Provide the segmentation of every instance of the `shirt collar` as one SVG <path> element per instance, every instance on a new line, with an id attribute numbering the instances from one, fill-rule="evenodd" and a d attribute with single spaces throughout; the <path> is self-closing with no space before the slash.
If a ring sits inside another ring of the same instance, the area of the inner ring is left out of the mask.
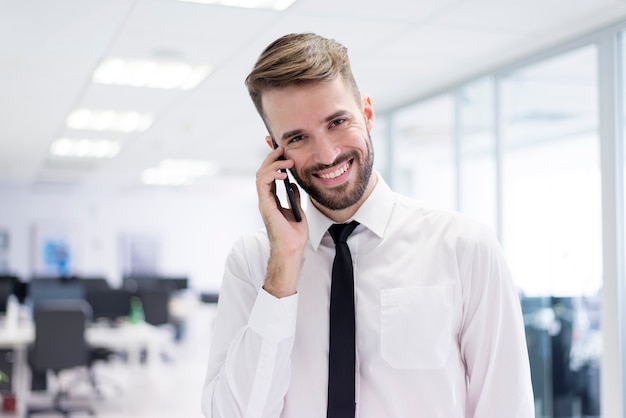
<path id="1" fill-rule="evenodd" d="M 349 221 L 355 220 L 381 238 L 383 237 L 386 226 L 391 215 L 394 201 L 393 192 L 378 173 L 376 173 L 378 178 L 377 183 L 371 194 L 355 214 Z M 309 230 L 309 239 L 314 250 L 317 250 L 325 233 L 334 222 L 319 211 L 313 204 L 309 204 L 307 210 L 307 218 Z"/>

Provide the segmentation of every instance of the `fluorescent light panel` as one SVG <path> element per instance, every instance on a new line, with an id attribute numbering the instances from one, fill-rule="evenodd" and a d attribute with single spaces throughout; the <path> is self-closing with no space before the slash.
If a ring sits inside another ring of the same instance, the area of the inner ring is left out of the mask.
<path id="1" fill-rule="evenodd" d="M 66 126 L 71 129 L 81 130 L 108 131 L 129 133 L 134 132 L 142 132 L 148 129 L 152 124 L 155 118 L 151 114 L 132 111 L 98 110 L 94 109 L 79 109 L 72 112 L 66 119 Z"/>
<path id="2" fill-rule="evenodd" d="M 181 1 L 208 4 L 213 4 L 227 6 L 247 8 L 266 9 L 281 11 L 286 9 L 293 4 L 296 0 L 178 0 Z"/>
<path id="3" fill-rule="evenodd" d="M 212 175 L 216 173 L 218 169 L 217 163 L 202 160 L 176 159 L 167 159 L 160 162 L 158 166 L 146 169 L 142 172 L 141 179 L 143 184 L 150 185 L 182 185 L 191 183 L 195 178 Z"/>
<path id="4" fill-rule="evenodd" d="M 194 66 L 178 62 L 162 62 L 137 59 L 110 58 L 105 60 L 97 67 L 92 76 L 93 83 L 112 85 L 120 85 L 150 88 L 169 89 L 192 90 L 211 73 L 211 67 L 207 65 L 198 65 Z"/>
<path id="5" fill-rule="evenodd" d="M 120 152 L 121 148 L 119 141 L 104 139 L 87 139 L 65 138 L 61 138 L 54 141 L 50 147 L 50 155 L 57 157 L 86 158 L 111 158 L 115 156 Z"/>

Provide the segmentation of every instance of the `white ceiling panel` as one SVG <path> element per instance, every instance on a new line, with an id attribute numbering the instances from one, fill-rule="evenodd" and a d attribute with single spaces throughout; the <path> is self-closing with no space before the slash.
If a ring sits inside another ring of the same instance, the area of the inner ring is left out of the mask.
<path id="1" fill-rule="evenodd" d="M 462 4 L 440 18 L 439 23 L 458 24 L 476 28 L 495 29 L 516 33 L 542 33 L 551 31 L 574 22 L 587 19 L 596 12 L 607 7 L 623 5 L 621 0 L 573 0 L 569 1 L 557 0 L 534 0 L 520 1 L 484 0 L 473 0 Z"/>
<path id="2" fill-rule="evenodd" d="M 447 12 L 451 7 L 465 3 L 469 3 L 469 0 L 442 0 L 438 1 L 424 0 L 387 0 L 379 2 L 360 2 L 328 0 L 319 0 L 315 1 L 298 1 L 292 7 L 294 14 L 302 14 L 313 17 L 320 18 L 336 17 L 346 19 L 358 20 L 364 25 L 363 30 L 367 30 L 366 26 L 371 22 L 404 23 L 421 23 L 438 15 Z"/>
<path id="3" fill-rule="evenodd" d="M 203 180 L 183 190 L 196 191 L 243 176 L 252 178 L 268 149 L 264 141 L 266 131 L 245 90 L 244 79 L 264 47 L 276 38 L 290 32 L 313 31 L 338 40 L 348 47 L 356 77 L 363 92 L 369 93 L 379 113 L 409 100 L 585 32 L 626 17 L 626 2 L 611 0 L 390 0 L 376 3 L 353 0 L 299 0 L 283 12 L 254 10 L 167 0 L 110 0 L 98 2 L 79 0 L 1 0 L 0 5 L 0 186 L 66 184 L 73 186 L 53 190 L 71 192 L 109 188 L 138 189 L 140 172 L 166 158 L 199 158 L 219 162 L 222 168 L 216 178 Z M 214 69 L 208 78 L 192 91 L 170 91 L 91 84 L 91 74 L 102 60 L 113 57 L 177 60 L 192 64 L 210 64 Z M 98 133 L 65 129 L 65 117 L 80 106 L 155 112 L 157 119 L 150 129 L 139 134 Z M 111 160 L 92 162 L 52 159 L 47 155 L 51 141 L 61 136 L 87 136 L 101 138 L 110 137 L 122 141 L 122 152 Z"/>

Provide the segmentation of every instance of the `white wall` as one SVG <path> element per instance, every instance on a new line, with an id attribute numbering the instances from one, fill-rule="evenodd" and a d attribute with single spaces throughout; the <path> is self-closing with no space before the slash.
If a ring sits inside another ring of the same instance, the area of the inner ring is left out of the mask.
<path id="1" fill-rule="evenodd" d="M 218 187 L 206 194 L 193 194 L 180 191 L 139 189 L 125 192 L 87 191 L 65 192 L 38 190 L 31 188 L 0 188 L 0 229 L 9 230 L 10 246 L 8 257 L 9 270 L 26 278 L 33 274 L 32 239 L 33 226 L 62 223 L 76 230 L 80 249 L 76 260 L 77 274 L 104 275 L 114 286 L 121 282 L 120 236 L 133 232 L 155 234 L 161 239 L 161 273 L 166 274 L 188 275 L 192 288 L 200 290 L 219 290 L 225 259 L 235 239 L 244 232 L 260 228 L 262 223 L 258 212 L 253 178 Z"/>

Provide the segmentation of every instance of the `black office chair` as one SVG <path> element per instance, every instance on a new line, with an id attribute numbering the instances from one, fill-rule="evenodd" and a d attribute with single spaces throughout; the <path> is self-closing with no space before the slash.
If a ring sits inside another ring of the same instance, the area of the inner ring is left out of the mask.
<path id="1" fill-rule="evenodd" d="M 87 291 L 87 301 L 90 305 L 92 309 L 94 322 L 103 322 L 114 326 L 120 319 L 125 318 L 129 315 L 132 293 L 124 289 L 110 288 L 105 289 L 103 288 L 97 289 L 93 288 Z M 102 385 L 99 377 L 96 376 L 93 365 L 98 362 L 108 362 L 117 356 L 123 358 L 125 354 L 105 347 L 93 347 L 90 351 L 89 365 L 88 369 L 91 382 L 97 393 L 102 395 Z M 121 392 L 121 389 L 113 383 L 113 387 L 117 392 Z"/>
<path id="2" fill-rule="evenodd" d="M 34 312 L 35 340 L 28 353 L 28 362 L 34 374 L 45 374 L 51 370 L 58 379 L 60 371 L 81 367 L 87 367 L 89 359 L 89 347 L 85 339 L 85 333 L 86 323 L 91 314 L 90 308 L 87 302 L 83 300 L 59 300 L 41 301 Z M 85 406 L 70 407 L 67 403 L 68 392 L 59 385 L 59 389 L 55 395 L 52 405 L 43 407 L 27 406 L 26 417 L 28 418 L 37 413 L 58 413 L 67 417 L 76 412 L 86 412 L 94 416 L 93 410 Z"/>
<path id="3" fill-rule="evenodd" d="M 153 288 L 151 289 L 145 289 L 138 292 L 138 296 L 142 303 L 146 322 L 154 326 L 169 324 L 170 319 L 169 308 L 170 293 L 167 289 L 161 288 Z"/>
<path id="4" fill-rule="evenodd" d="M 95 322 L 102 322 L 114 326 L 120 319 L 128 316 L 130 309 L 131 293 L 123 289 L 116 289 L 110 288 L 93 288 L 88 290 L 86 299 L 92 309 L 93 315 L 92 320 Z M 119 352 L 106 347 L 92 347 L 89 354 L 88 369 L 90 383 L 100 397 L 104 395 L 103 389 L 105 385 L 102 376 L 96 376 L 94 365 L 99 362 L 110 362 L 115 357 L 119 357 L 124 358 L 124 353 Z M 114 382 L 107 384 L 118 393 L 122 393 L 122 389 Z"/>
<path id="5" fill-rule="evenodd" d="M 109 381 L 108 384 L 104 381 L 103 377 L 96 374 L 94 367 L 97 362 L 103 362 L 107 363 L 111 361 L 114 356 L 122 356 L 123 353 L 119 353 L 106 347 L 92 347 L 89 349 L 87 365 L 88 379 L 89 383 L 99 397 L 104 398 L 104 389 L 105 385 L 109 387 L 119 395 L 123 394 L 122 388 L 114 381 Z"/>
<path id="6" fill-rule="evenodd" d="M 14 289 L 13 282 L 9 281 L 0 281 L 0 315 L 6 314 L 7 310 L 8 304 L 9 299 L 13 294 Z"/>
<path id="7" fill-rule="evenodd" d="M 169 308 L 170 292 L 164 288 L 154 288 L 150 289 L 144 289 L 136 294 L 141 301 L 144 314 L 144 318 L 145 322 L 154 326 L 163 327 L 171 327 Z M 161 352 L 160 354 L 163 360 L 170 362 L 171 358 L 167 352 Z"/>

